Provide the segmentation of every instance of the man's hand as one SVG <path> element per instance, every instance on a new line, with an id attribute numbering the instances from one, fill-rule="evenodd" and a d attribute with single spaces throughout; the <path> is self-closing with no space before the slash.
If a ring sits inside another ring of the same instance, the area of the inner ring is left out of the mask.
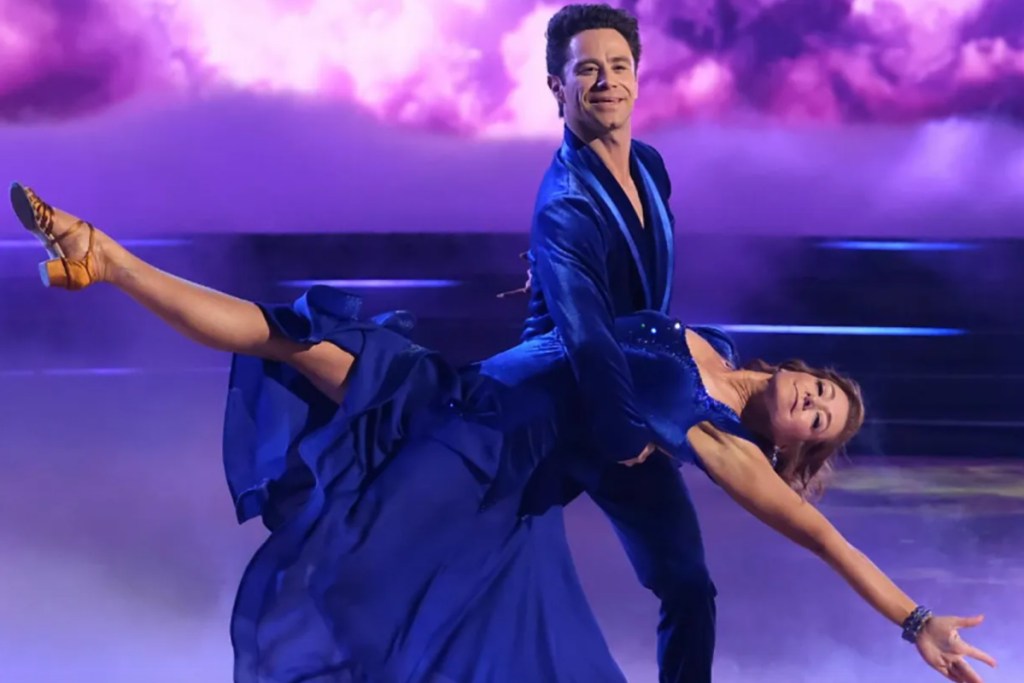
<path id="1" fill-rule="evenodd" d="M 521 288 L 504 292 L 498 294 L 496 298 L 504 298 L 508 296 L 519 294 L 529 294 L 532 288 L 532 269 L 528 264 L 527 269 L 527 278 L 523 287 Z M 528 261 L 528 256 L 529 252 L 523 252 L 519 254 L 520 258 Z"/>
<path id="2" fill-rule="evenodd" d="M 623 461 L 620 461 L 620 464 L 630 467 L 641 464 L 656 451 L 658 450 L 657 446 L 651 443 L 647 445 L 641 453 L 635 458 Z"/>

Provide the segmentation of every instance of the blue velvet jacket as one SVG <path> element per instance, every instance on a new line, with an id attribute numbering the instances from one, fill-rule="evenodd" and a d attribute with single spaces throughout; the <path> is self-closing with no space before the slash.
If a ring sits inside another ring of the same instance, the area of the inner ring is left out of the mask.
<path id="1" fill-rule="evenodd" d="M 583 410 L 601 457 L 614 462 L 636 457 L 648 443 L 658 441 L 638 409 L 628 366 L 614 335 L 614 318 L 641 310 L 669 311 L 673 275 L 674 219 L 668 206 L 671 185 L 661 157 L 652 146 L 633 140 L 630 155 L 631 174 L 639 190 L 645 217 L 642 225 L 624 191 L 598 156 L 566 127 L 564 140 L 544 177 L 536 201 L 530 239 L 530 257 L 533 283 L 523 339 L 556 330 L 563 340 L 583 398 Z"/>

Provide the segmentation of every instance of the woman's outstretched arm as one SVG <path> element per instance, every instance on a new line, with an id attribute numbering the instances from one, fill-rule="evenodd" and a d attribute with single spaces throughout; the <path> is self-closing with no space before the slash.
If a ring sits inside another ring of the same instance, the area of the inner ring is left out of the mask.
<path id="1" fill-rule="evenodd" d="M 820 557 L 848 582 L 871 606 L 895 624 L 902 625 L 915 610 L 916 603 L 867 557 L 850 544 L 814 506 L 802 498 L 779 477 L 757 447 L 745 440 L 723 432 L 707 423 L 692 427 L 688 435 L 691 444 L 711 476 L 731 497 L 760 520 Z M 934 617 L 928 620 L 916 640 L 918 650 L 927 663 L 951 680 L 969 683 L 980 683 L 981 679 L 964 659 L 969 656 L 995 667 L 993 657 L 961 640 L 957 628 L 977 625 L 982 618 Z"/>

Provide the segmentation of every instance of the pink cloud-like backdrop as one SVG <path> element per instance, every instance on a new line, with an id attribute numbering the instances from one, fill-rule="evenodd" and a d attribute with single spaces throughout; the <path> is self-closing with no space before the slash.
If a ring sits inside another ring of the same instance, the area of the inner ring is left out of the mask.
<path id="1" fill-rule="evenodd" d="M 551 98 L 544 88 L 544 28 L 558 4 L 515 0 L 153 0 L 0 0 L 0 119 L 15 122 L 66 119 L 95 113 L 132 98 L 197 98 L 223 89 L 294 94 L 304 98 L 350 102 L 384 120 L 435 130 L 490 137 L 551 134 Z M 788 122 L 904 122 L 943 117 L 994 113 L 1020 119 L 1024 113 L 1024 6 L 1013 0 L 617 0 L 640 18 L 645 50 L 641 63 L 643 106 L 637 111 L 640 130 L 679 120 L 767 117 Z"/>

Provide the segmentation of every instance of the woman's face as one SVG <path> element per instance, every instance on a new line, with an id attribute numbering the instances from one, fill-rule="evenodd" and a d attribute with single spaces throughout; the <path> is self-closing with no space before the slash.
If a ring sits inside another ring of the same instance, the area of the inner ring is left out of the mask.
<path id="1" fill-rule="evenodd" d="M 775 445 L 783 448 L 809 442 L 824 442 L 837 439 L 846 426 L 850 411 L 849 398 L 839 386 L 830 380 L 807 373 L 782 369 L 775 373 L 769 382 L 766 402 Z"/>

